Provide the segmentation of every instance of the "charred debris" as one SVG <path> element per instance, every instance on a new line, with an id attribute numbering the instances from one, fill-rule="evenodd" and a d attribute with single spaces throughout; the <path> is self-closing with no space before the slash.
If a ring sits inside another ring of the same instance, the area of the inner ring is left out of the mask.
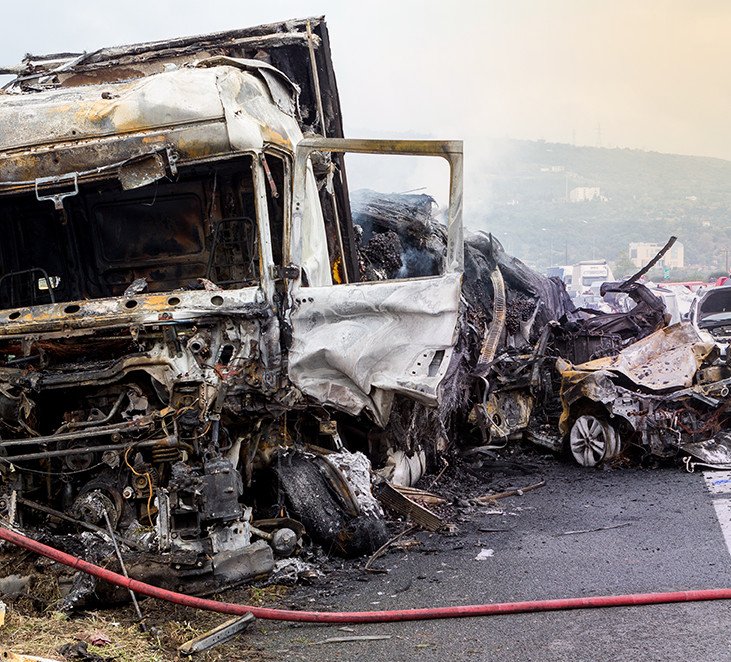
<path id="1" fill-rule="evenodd" d="M 21 64 L 1 71 L 16 75 L 0 95 L 0 487 L 0 521 L 90 560 L 113 559 L 116 541 L 131 576 L 192 593 L 209 593 L 273 571 L 276 561 L 296 555 L 308 539 L 343 557 L 371 553 L 387 539 L 382 503 L 430 527 L 439 525 L 393 486 L 408 486 L 467 444 L 493 448 L 523 436 L 558 451 L 566 442 L 577 461 L 590 467 L 631 447 L 663 457 L 717 442 L 724 425 L 731 373 L 714 362 L 715 350 L 685 327 L 668 329 L 662 303 L 635 281 L 618 285 L 615 292 L 636 305 L 615 315 L 574 309 L 561 282 L 534 273 L 484 233 L 462 236 L 462 147 L 460 142 L 345 140 L 326 24 L 315 18 L 204 36 L 70 54 L 27 56 Z M 343 158 L 345 152 L 414 155 L 445 159 L 450 167 L 450 202 L 439 221 L 431 197 L 349 192 Z M 84 603 L 98 588 L 79 577 L 65 599 L 66 607 Z M 664 359 L 674 351 L 682 369 Z"/>

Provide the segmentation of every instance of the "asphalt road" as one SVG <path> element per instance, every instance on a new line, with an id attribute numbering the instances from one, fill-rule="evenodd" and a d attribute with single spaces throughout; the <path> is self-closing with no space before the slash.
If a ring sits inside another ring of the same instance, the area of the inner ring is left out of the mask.
<path id="1" fill-rule="evenodd" d="M 702 474 L 688 474 L 676 468 L 588 470 L 542 458 L 535 474 L 504 479 L 519 486 L 545 477 L 546 487 L 501 501 L 501 508 L 465 508 L 452 513 L 459 531 L 452 535 L 420 533 L 415 536 L 422 544 L 409 551 L 392 551 L 376 563 L 389 573 L 369 576 L 345 564 L 314 586 L 294 588 L 283 606 L 335 610 L 370 610 L 692 589 L 731 587 L 731 560 L 712 499 Z M 714 602 L 529 614 L 393 624 L 339 626 L 297 625 L 258 621 L 246 635 L 246 643 L 259 650 L 263 659 L 323 661 L 430 660 L 560 661 L 645 660 L 731 660 L 731 602 Z M 390 639 L 347 643 L 319 643 L 328 638 L 383 634 Z M 474 559 L 482 549 L 493 549 L 493 555 L 480 561 Z M 585 533 L 568 532 L 618 525 L 622 526 Z M 491 533 L 484 529 L 508 529 Z"/>

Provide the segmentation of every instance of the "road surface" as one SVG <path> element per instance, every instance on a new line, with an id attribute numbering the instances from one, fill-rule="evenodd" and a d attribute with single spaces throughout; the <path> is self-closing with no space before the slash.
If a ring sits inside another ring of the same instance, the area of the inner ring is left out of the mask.
<path id="1" fill-rule="evenodd" d="M 461 508 L 452 512 L 458 531 L 453 535 L 418 533 L 419 546 L 409 551 L 392 551 L 374 564 L 389 571 L 385 574 L 366 574 L 346 564 L 313 586 L 294 588 L 282 605 L 310 609 L 345 610 L 389 609 L 631 593 L 731 587 L 731 558 L 724 531 L 731 545 L 731 475 L 690 473 L 677 468 L 644 469 L 635 467 L 589 470 L 541 457 L 534 473 L 503 479 L 514 484 L 527 484 L 544 477 L 546 487 L 501 501 L 501 507 Z M 556 661 L 647 660 L 731 660 L 731 602 L 715 602 L 499 616 L 454 620 L 346 626 L 297 625 L 258 621 L 245 636 L 247 645 L 256 647 L 264 659 L 323 661 L 432 660 Z M 341 643 L 319 643 L 331 637 L 383 636 L 389 639 Z M 474 559 L 483 549 L 492 550 L 483 561 Z"/>

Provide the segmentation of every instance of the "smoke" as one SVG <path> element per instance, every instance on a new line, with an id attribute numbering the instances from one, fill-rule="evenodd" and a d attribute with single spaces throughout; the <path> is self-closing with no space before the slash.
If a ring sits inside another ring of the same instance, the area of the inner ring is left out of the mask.
<path id="1" fill-rule="evenodd" d="M 398 278 L 406 278 L 432 276 L 440 273 L 443 260 L 437 255 L 425 248 L 408 247 L 401 253 L 402 266 L 397 275 Z"/>

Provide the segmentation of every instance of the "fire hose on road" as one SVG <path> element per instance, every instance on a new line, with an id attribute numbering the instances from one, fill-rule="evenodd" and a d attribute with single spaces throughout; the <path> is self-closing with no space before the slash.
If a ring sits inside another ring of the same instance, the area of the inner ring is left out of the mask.
<path id="1" fill-rule="evenodd" d="M 453 618 L 607 607 L 638 606 L 646 605 L 731 599 L 731 589 L 716 589 L 559 599 L 398 610 L 350 612 L 322 612 L 287 610 L 215 601 L 170 591 L 120 575 L 41 543 L 6 528 L 0 527 L 0 538 L 18 546 L 113 584 L 146 596 L 189 607 L 233 615 L 243 615 L 250 612 L 259 619 L 320 623 L 378 623 Z"/>

